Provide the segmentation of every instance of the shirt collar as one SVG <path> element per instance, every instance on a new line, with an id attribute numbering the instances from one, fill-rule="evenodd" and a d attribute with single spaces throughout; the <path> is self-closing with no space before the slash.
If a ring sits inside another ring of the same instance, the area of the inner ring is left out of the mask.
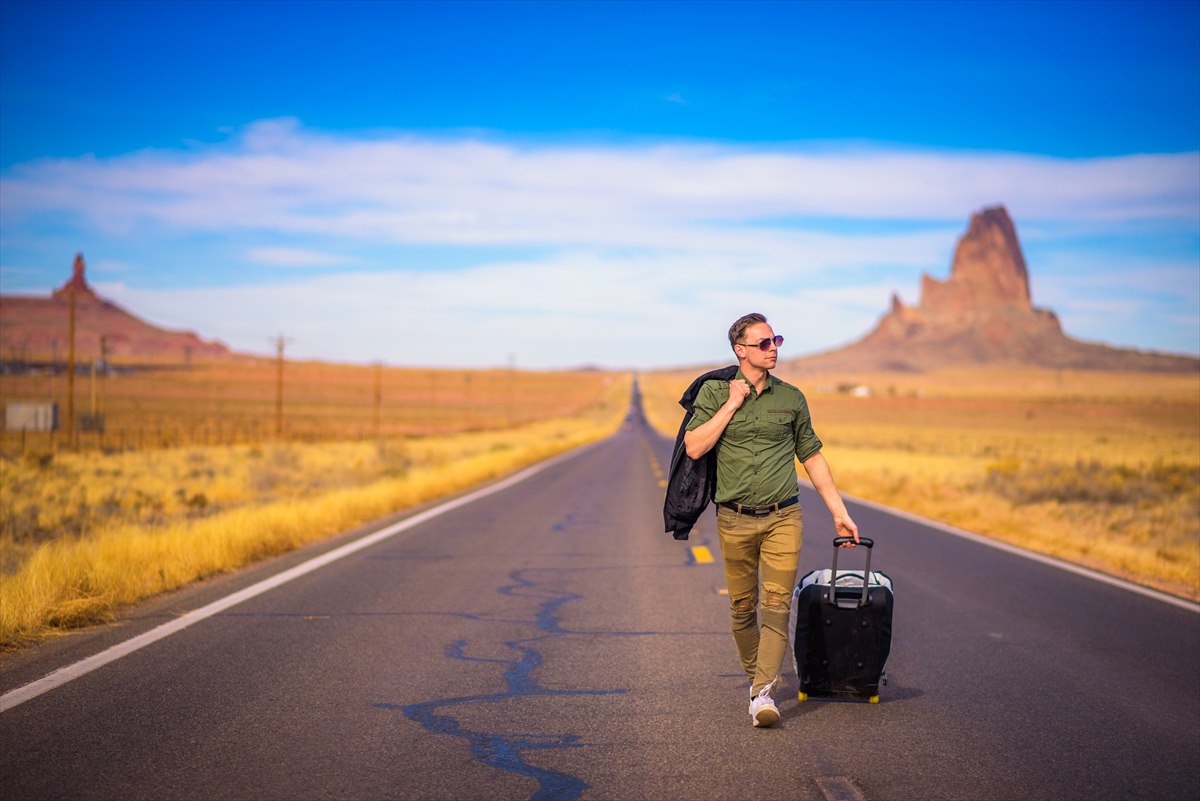
<path id="1" fill-rule="evenodd" d="M 763 392 L 767 392 L 772 391 L 773 387 L 778 381 L 768 370 L 767 379 L 764 385 Z M 740 367 L 739 367 L 735 375 L 733 380 L 745 380 L 749 383 Z M 752 391 L 753 389 L 753 385 L 751 385 Z"/>

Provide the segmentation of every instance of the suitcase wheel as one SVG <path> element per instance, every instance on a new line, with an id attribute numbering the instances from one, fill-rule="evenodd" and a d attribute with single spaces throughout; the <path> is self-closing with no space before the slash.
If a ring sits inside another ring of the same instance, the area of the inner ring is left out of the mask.
<path id="1" fill-rule="evenodd" d="M 869 703 L 874 704 L 878 704 L 880 699 L 878 695 L 874 695 L 869 698 Z"/>
<path id="2" fill-rule="evenodd" d="M 806 702 L 808 698 L 808 694 L 802 691 L 798 693 L 798 702 Z"/>

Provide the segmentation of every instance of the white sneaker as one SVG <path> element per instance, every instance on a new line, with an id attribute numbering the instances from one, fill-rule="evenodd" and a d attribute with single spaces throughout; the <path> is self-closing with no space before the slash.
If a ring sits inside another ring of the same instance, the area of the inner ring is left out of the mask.
<path id="1" fill-rule="evenodd" d="M 780 714 L 770 693 L 774 686 L 774 681 L 761 690 L 757 695 L 752 698 L 749 708 L 749 713 L 755 727 L 771 727 L 780 721 Z"/>

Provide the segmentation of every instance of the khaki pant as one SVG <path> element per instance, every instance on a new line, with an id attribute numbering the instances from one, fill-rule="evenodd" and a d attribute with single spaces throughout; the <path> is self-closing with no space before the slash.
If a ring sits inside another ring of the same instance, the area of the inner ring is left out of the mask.
<path id="1" fill-rule="evenodd" d="M 717 526 L 730 602 L 733 637 L 754 695 L 779 675 L 789 642 L 788 623 L 802 540 L 802 514 L 798 503 L 763 517 L 742 514 L 724 507 L 717 507 Z M 762 592 L 761 603 L 759 592 L 760 579 Z"/>

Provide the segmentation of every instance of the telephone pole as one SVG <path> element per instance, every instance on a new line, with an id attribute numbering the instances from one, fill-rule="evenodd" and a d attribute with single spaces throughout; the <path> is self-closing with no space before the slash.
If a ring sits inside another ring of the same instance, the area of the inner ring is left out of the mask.
<path id="1" fill-rule="evenodd" d="M 90 378 L 90 424 L 93 428 L 98 425 L 97 408 L 97 379 L 98 359 L 94 358 L 91 363 Z"/>
<path id="2" fill-rule="evenodd" d="M 277 439 L 282 438 L 283 424 L 283 384 L 284 352 L 286 341 L 285 337 L 281 334 L 271 340 L 276 348 L 276 393 L 275 416 L 275 434 Z"/>
<path id="3" fill-rule="evenodd" d="M 68 443 L 72 443 L 74 439 L 75 360 L 76 356 L 75 345 L 76 321 L 76 293 L 74 281 L 69 284 L 68 292 L 69 306 L 67 388 L 66 411 L 66 434 Z"/>
<path id="4" fill-rule="evenodd" d="M 110 368 L 109 363 L 107 340 L 106 335 L 101 335 L 99 340 L 101 365 L 102 371 L 100 409 L 100 414 L 106 414 L 107 408 L 107 385 Z"/>
<path id="5" fill-rule="evenodd" d="M 382 362 L 376 361 L 374 367 L 373 423 L 374 435 L 377 440 L 380 436 L 381 428 L 382 381 Z"/>

